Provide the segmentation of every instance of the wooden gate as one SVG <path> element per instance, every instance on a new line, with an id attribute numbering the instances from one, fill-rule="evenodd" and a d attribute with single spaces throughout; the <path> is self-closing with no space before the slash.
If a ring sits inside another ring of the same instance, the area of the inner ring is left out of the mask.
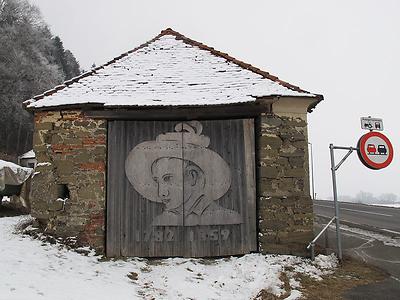
<path id="1" fill-rule="evenodd" d="M 200 257 L 242 254 L 257 250 L 254 149 L 254 123 L 251 118 L 241 120 L 222 120 L 182 122 L 178 121 L 108 121 L 108 132 L 107 216 L 106 252 L 108 256 L 131 256 L 152 257 L 175 256 Z"/>

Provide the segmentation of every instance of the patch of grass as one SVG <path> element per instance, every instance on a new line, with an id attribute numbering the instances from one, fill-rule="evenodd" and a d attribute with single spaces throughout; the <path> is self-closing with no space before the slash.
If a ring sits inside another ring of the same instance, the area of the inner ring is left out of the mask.
<path id="1" fill-rule="evenodd" d="M 274 295 L 274 294 L 267 290 L 261 290 L 255 299 L 258 300 L 281 300 L 286 298 L 290 295 L 291 287 L 290 289 L 289 279 L 286 273 L 283 271 L 280 275 L 279 279 L 283 282 L 283 286 L 282 287 L 285 291 L 279 296 Z"/>
<path id="2" fill-rule="evenodd" d="M 256 297 L 255 300 L 278 300 L 285 299 L 277 296 L 276 296 L 270 292 L 266 290 L 262 290 Z"/>
<path id="3" fill-rule="evenodd" d="M 351 288 L 368 284 L 380 282 L 387 278 L 389 275 L 383 271 L 377 268 L 358 261 L 354 259 L 346 257 L 339 266 L 335 270 L 333 274 L 322 276 L 322 280 L 318 281 L 306 275 L 300 274 L 296 275 L 295 279 L 301 283 L 300 287 L 295 289 L 301 290 L 302 295 L 301 299 L 318 300 L 325 300 L 342 299 L 342 295 Z M 281 295 L 277 296 L 267 290 L 262 290 L 255 299 L 260 300 L 281 300 L 287 298 L 291 292 L 288 275 L 284 272 L 292 272 L 290 267 L 280 274 L 280 279 L 283 283 L 282 288 L 285 292 Z"/>
<path id="4" fill-rule="evenodd" d="M 134 272 L 131 272 L 126 276 L 133 281 L 137 281 L 138 279 L 138 273 Z"/>
<path id="5" fill-rule="evenodd" d="M 151 272 L 151 268 L 147 266 L 143 266 L 145 267 L 141 267 L 140 270 L 142 272 L 147 273 Z"/>
<path id="6" fill-rule="evenodd" d="M 17 233 L 23 233 L 28 227 L 33 225 L 34 223 L 34 219 L 32 218 L 24 218 L 16 224 L 15 231 Z"/>
<path id="7" fill-rule="evenodd" d="M 342 262 L 338 267 L 333 274 L 322 276 L 323 280 L 319 281 L 314 280 L 307 276 L 301 274 L 298 278 L 301 282 L 300 290 L 303 295 L 302 299 L 316 299 L 323 300 L 342 299 L 342 295 L 348 290 L 355 287 L 372 283 L 376 283 L 382 281 L 389 276 L 388 274 L 377 268 L 350 258 L 344 258 Z"/>
<path id="8" fill-rule="evenodd" d="M 55 245 L 60 249 L 64 248 L 86 256 L 92 255 L 96 253 L 96 249 L 93 249 L 89 247 L 84 247 L 78 243 L 77 238 L 72 236 L 62 237 L 58 237 L 53 235 L 45 230 L 34 218 L 29 217 L 21 220 L 16 226 L 15 229 L 15 233 L 20 234 L 24 236 L 29 236 L 34 239 L 41 241 L 41 245 L 44 246 L 51 244 L 51 245 Z"/>

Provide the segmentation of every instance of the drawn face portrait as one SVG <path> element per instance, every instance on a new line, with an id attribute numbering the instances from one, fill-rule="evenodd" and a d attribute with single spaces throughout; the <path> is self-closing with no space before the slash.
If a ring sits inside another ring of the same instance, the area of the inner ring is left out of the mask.
<path id="1" fill-rule="evenodd" d="M 217 224 L 230 221 L 233 225 L 241 222 L 237 212 L 224 209 L 215 202 L 225 195 L 231 186 L 231 173 L 229 165 L 218 153 L 209 148 L 210 138 L 202 134 L 202 124 L 196 120 L 191 122 L 175 124 L 174 131 L 158 134 L 154 140 L 143 141 L 135 146 L 129 153 L 125 161 L 125 175 L 137 193 L 149 201 L 162 204 L 162 212 L 152 220 L 152 226 L 191 226 Z"/>
<path id="2" fill-rule="evenodd" d="M 158 158 L 152 165 L 151 170 L 153 176 L 153 180 L 157 183 L 158 191 L 158 196 L 161 202 L 165 204 L 167 210 L 172 210 L 177 208 L 182 205 L 182 201 L 186 204 L 189 200 L 189 203 L 194 202 L 204 194 L 205 178 L 203 170 L 192 162 L 186 160 L 182 160 L 178 158 L 166 157 Z M 185 207 L 186 210 L 191 209 L 191 207 Z"/>
<path id="3" fill-rule="evenodd" d="M 182 171 L 183 165 L 183 161 L 177 158 L 162 157 L 153 162 L 151 167 L 151 171 L 153 178 L 157 185 L 158 189 L 157 195 L 162 203 L 165 204 L 166 210 L 172 210 L 177 208 L 182 205 L 183 193 L 183 176 Z"/>

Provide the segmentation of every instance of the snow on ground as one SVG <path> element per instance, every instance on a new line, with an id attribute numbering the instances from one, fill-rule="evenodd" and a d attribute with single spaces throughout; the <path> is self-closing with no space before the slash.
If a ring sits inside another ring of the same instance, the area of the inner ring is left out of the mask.
<path id="1" fill-rule="evenodd" d="M 321 275 L 332 273 L 337 264 L 337 257 L 319 255 L 313 263 L 308 259 L 292 256 L 251 254 L 242 256 L 219 259 L 198 259 L 176 258 L 153 260 L 134 258 L 122 260 L 107 260 L 92 253 L 86 256 L 70 250 L 59 244 L 50 244 L 16 232 L 16 225 L 31 218 L 25 217 L 0 218 L 0 300 L 27 299 L 98 299 L 236 299 L 253 299 L 263 288 L 276 295 L 284 293 L 283 282 L 279 279 L 281 272 L 285 270 L 292 290 L 286 299 L 297 299 L 302 295 L 299 290 L 300 284 L 296 277 L 299 273 L 307 275 L 317 280 L 321 280 Z"/>
<path id="2" fill-rule="evenodd" d="M 53 165 L 49 162 L 40 162 L 42 163 L 38 163 L 37 166 L 37 167 L 42 166 L 48 166 Z"/>
<path id="3" fill-rule="evenodd" d="M 4 197 L 0 198 L 0 205 L 2 202 L 6 203 L 7 201 L 7 203 L 11 202 L 11 198 L 8 196 L 2 196 Z"/>

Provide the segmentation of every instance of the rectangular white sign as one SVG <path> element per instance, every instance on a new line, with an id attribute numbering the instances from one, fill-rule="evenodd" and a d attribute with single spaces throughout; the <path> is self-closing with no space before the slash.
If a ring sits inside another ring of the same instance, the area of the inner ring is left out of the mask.
<path id="1" fill-rule="evenodd" d="M 365 117 L 361 117 L 361 127 L 362 129 L 371 130 L 375 130 L 382 131 L 383 129 L 383 120 L 378 118 Z"/>

